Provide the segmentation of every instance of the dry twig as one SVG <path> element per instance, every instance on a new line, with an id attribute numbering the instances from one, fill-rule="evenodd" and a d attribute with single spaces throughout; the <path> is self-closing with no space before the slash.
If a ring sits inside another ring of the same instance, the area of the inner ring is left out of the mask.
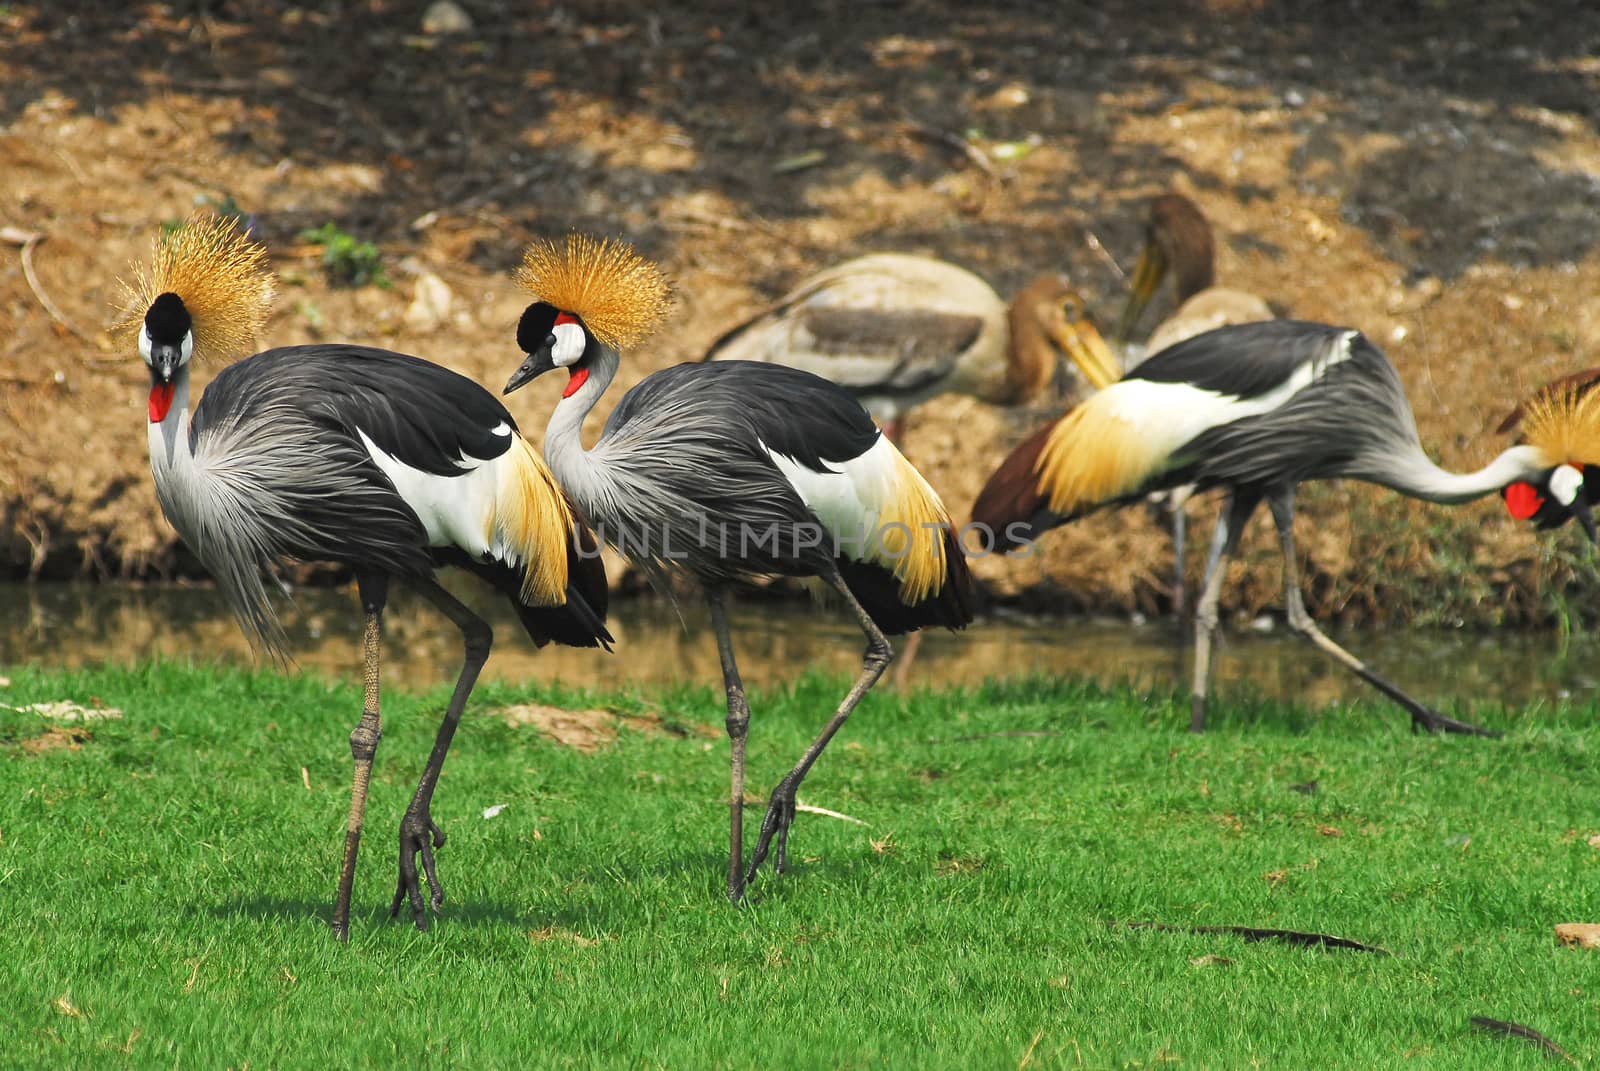
<path id="1" fill-rule="evenodd" d="M 21 246 L 21 263 L 25 280 L 39 303 L 52 318 L 73 335 L 86 343 L 93 344 L 93 340 L 83 331 L 70 321 L 44 290 L 32 263 L 32 252 L 35 246 L 48 237 L 47 233 L 26 231 L 15 228 L 7 227 L 0 230 L 0 239 Z"/>
<path id="2" fill-rule="evenodd" d="M 1386 956 L 1394 954 L 1386 949 L 1331 935 L 1291 930 L 1240 926 L 1187 926 L 1145 921 L 1120 922 L 1113 920 L 1109 925 L 1172 932 L 1199 934 L 1220 934 L 1236 936 L 1249 941 L 1275 940 L 1306 947 L 1318 947 L 1368 952 Z"/>
<path id="3" fill-rule="evenodd" d="M 1126 274 L 1114 257 L 1099 239 L 1096 233 L 1091 228 L 1084 226 L 1083 231 L 1086 246 L 1103 260 L 1116 276 L 1119 281 L 1126 281 Z"/>
<path id="4" fill-rule="evenodd" d="M 1539 1032 L 1525 1025 L 1481 1016 L 1473 1016 L 1470 1020 L 1471 1028 L 1484 1032 L 1523 1039 L 1537 1046 L 1547 1055 L 1553 1058 L 1561 1059 L 1577 1067 L 1578 1061 L 1557 1044 Z"/>
<path id="5" fill-rule="evenodd" d="M 923 138 L 946 146 L 959 152 L 977 166 L 992 180 L 998 184 L 1003 181 L 1002 176 L 988 156 L 980 149 L 964 138 L 954 133 L 921 122 L 908 116 L 903 120 L 907 130 L 911 133 Z"/>

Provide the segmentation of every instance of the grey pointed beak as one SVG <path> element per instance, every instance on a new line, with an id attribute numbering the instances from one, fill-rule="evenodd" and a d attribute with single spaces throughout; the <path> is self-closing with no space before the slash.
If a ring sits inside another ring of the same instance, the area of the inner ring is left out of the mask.
<path id="1" fill-rule="evenodd" d="M 151 346 L 150 366 L 153 378 L 163 384 L 170 383 L 182 360 L 181 347 L 160 343 L 156 343 Z"/>
<path id="2" fill-rule="evenodd" d="M 500 394 L 508 394 L 518 388 L 527 386 L 548 371 L 555 370 L 555 360 L 550 357 L 550 351 L 547 349 L 536 354 L 528 354 L 506 382 L 506 388 Z"/>
<path id="3" fill-rule="evenodd" d="M 551 355 L 547 350 L 539 354 L 529 354 L 509 379 L 502 393 L 509 394 L 527 384 L 540 375 L 554 369 L 555 365 Z"/>

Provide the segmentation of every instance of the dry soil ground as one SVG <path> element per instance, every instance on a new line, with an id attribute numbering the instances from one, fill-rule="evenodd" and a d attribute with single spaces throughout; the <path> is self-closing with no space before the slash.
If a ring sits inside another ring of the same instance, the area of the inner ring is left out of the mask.
<path id="1" fill-rule="evenodd" d="M 386 0 L 295 6 L 267 1 L 186 4 L 0 3 L 0 486 L 0 569 L 10 576 L 161 576 L 192 569 L 157 511 L 145 465 L 142 366 L 105 337 L 119 278 L 163 222 L 228 198 L 252 216 L 286 283 L 264 341 L 359 340 L 419 353 L 497 385 L 517 362 L 512 329 L 522 302 L 507 277 L 525 240 L 576 228 L 626 236 L 663 263 L 677 283 L 678 312 L 662 335 L 627 359 L 623 383 L 686 358 L 803 274 L 863 251 L 900 250 L 944 256 L 983 273 L 1004 293 L 1044 267 L 1067 271 L 1110 320 L 1139 241 L 1142 201 L 1170 187 L 1191 193 L 1219 230 L 1219 276 L 1298 316 L 1358 326 L 1381 343 L 1402 371 L 1427 445 L 1446 466 L 1475 467 L 1503 446 L 1491 429 L 1516 396 L 1556 374 L 1593 363 L 1600 344 L 1600 134 L 1600 8 L 1585 3 L 1425 2 L 1042 4 L 839 3 L 531 4 L 461 0 L 473 26 L 453 36 L 423 33 L 423 3 Z M 1575 532 L 1540 542 L 1505 519 L 1495 500 L 1448 511 L 1356 485 L 1325 485 L 1306 494 L 1300 527 L 1314 607 L 1350 618 L 1546 619 L 1593 577 L 1574 555 Z M 1037 558 L 977 565 L 995 594 L 1071 608 L 1159 609 L 1166 597 L 1166 536 L 1148 517 L 1135 511 L 1093 518 L 1056 534 Z M 1043 417 L 948 399 L 913 418 L 906 448 L 960 514 L 1005 449 Z M 333 288 L 301 231 L 330 222 L 381 247 L 392 287 Z M 1266 524 L 1252 532 L 1229 604 L 1250 612 L 1277 599 L 1277 565 Z M 541 386 L 512 400 L 523 423 L 537 430 L 557 388 Z M 954 139 L 985 155 L 985 170 Z"/>

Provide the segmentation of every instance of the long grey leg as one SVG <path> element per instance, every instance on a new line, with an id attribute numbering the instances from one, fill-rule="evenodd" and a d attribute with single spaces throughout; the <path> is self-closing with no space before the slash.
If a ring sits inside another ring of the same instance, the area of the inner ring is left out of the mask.
<path id="1" fill-rule="evenodd" d="M 883 634 L 837 572 L 833 571 L 821 578 L 839 593 L 856 618 L 867 639 L 861 672 L 832 717 L 795 766 L 772 792 L 745 882 L 750 881 L 765 858 L 775 835 L 777 840 L 774 870 L 781 874 L 786 868 L 786 848 L 788 832 L 795 818 L 797 788 L 826 746 L 860 701 L 882 675 L 894 657 L 894 652 Z"/>
<path id="2" fill-rule="evenodd" d="M 1174 561 L 1173 596 L 1173 611 L 1175 616 L 1181 617 L 1185 607 L 1186 597 L 1186 571 L 1185 567 L 1186 547 L 1186 511 L 1183 502 L 1174 502 L 1171 507 L 1171 519 Z"/>
<path id="3" fill-rule="evenodd" d="M 383 577 L 360 577 L 358 587 L 365 614 L 363 645 L 363 673 L 364 693 L 363 712 L 350 738 L 354 770 L 345 846 L 331 927 L 336 938 L 348 942 L 350 903 L 369 787 L 371 769 L 381 734 L 379 699 L 381 616 L 386 601 L 387 579 Z"/>
<path id="4" fill-rule="evenodd" d="M 1298 577 L 1297 553 L 1293 533 L 1294 489 L 1290 488 L 1270 494 L 1268 502 L 1279 536 L 1284 562 L 1283 569 L 1286 615 L 1289 626 L 1331 657 L 1369 683 L 1410 713 L 1413 730 L 1423 729 L 1495 737 L 1502 734 L 1449 718 L 1419 703 L 1398 687 L 1372 671 L 1361 661 L 1326 636 L 1316 625 L 1304 605 Z"/>
<path id="5" fill-rule="evenodd" d="M 1244 489 L 1233 489 L 1217 522 L 1209 555 L 1204 589 L 1196 609 L 1195 650 L 1191 704 L 1191 732 L 1199 733 L 1204 730 L 1206 702 L 1213 673 L 1211 654 L 1212 641 L 1218 622 L 1218 604 L 1227 566 L 1236 552 L 1241 532 L 1261 499 L 1258 493 Z"/>
<path id="6" fill-rule="evenodd" d="M 726 727 L 730 742 L 730 842 L 728 880 L 728 896 L 735 904 L 743 897 L 744 879 L 742 860 L 743 837 L 742 830 L 747 729 L 750 717 L 750 712 L 736 663 L 726 612 L 726 591 L 721 586 L 707 586 L 706 596 L 716 637 L 726 693 L 727 708 Z"/>
<path id="7" fill-rule="evenodd" d="M 436 913 L 444 901 L 444 893 L 436 873 L 433 850 L 445 846 L 445 834 L 430 816 L 431 799 L 444 761 L 467 700 L 491 648 L 493 636 L 490 626 L 432 579 L 411 580 L 412 586 L 455 624 L 462 633 L 465 647 L 464 664 L 414 796 L 403 815 L 400 827 L 399 875 L 396 892 L 390 906 L 390 918 L 397 917 L 403 903 L 409 899 L 416 928 L 427 930 L 428 919 L 418 877 L 417 856 L 421 857 L 423 873 L 431 891 L 431 907 Z"/>

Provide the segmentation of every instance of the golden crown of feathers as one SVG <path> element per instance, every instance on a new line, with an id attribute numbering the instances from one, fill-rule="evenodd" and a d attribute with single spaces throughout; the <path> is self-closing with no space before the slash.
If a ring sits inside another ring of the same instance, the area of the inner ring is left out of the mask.
<path id="1" fill-rule="evenodd" d="M 123 289 L 122 318 L 111 328 L 116 336 L 136 335 L 151 304 L 163 293 L 177 294 L 191 316 L 196 356 L 224 361 L 247 351 L 267 319 L 275 291 L 275 277 L 266 262 L 267 250 L 239 230 L 233 218 L 217 215 L 199 215 L 156 237 L 151 263 L 135 265 L 132 281 L 119 280 Z"/>
<path id="2" fill-rule="evenodd" d="M 580 318 L 597 339 L 615 350 L 630 346 L 648 336 L 665 316 L 671 305 L 670 287 L 660 269 L 623 241 L 570 233 L 563 241 L 540 240 L 527 247 L 515 281 L 537 299 Z"/>
<path id="3" fill-rule="evenodd" d="M 1523 440 L 1538 449 L 1553 464 L 1576 462 L 1582 464 L 1600 464 L 1600 387 L 1585 390 L 1584 385 L 1564 384 L 1557 389 L 1546 389 L 1525 404 L 1520 422 Z"/>

